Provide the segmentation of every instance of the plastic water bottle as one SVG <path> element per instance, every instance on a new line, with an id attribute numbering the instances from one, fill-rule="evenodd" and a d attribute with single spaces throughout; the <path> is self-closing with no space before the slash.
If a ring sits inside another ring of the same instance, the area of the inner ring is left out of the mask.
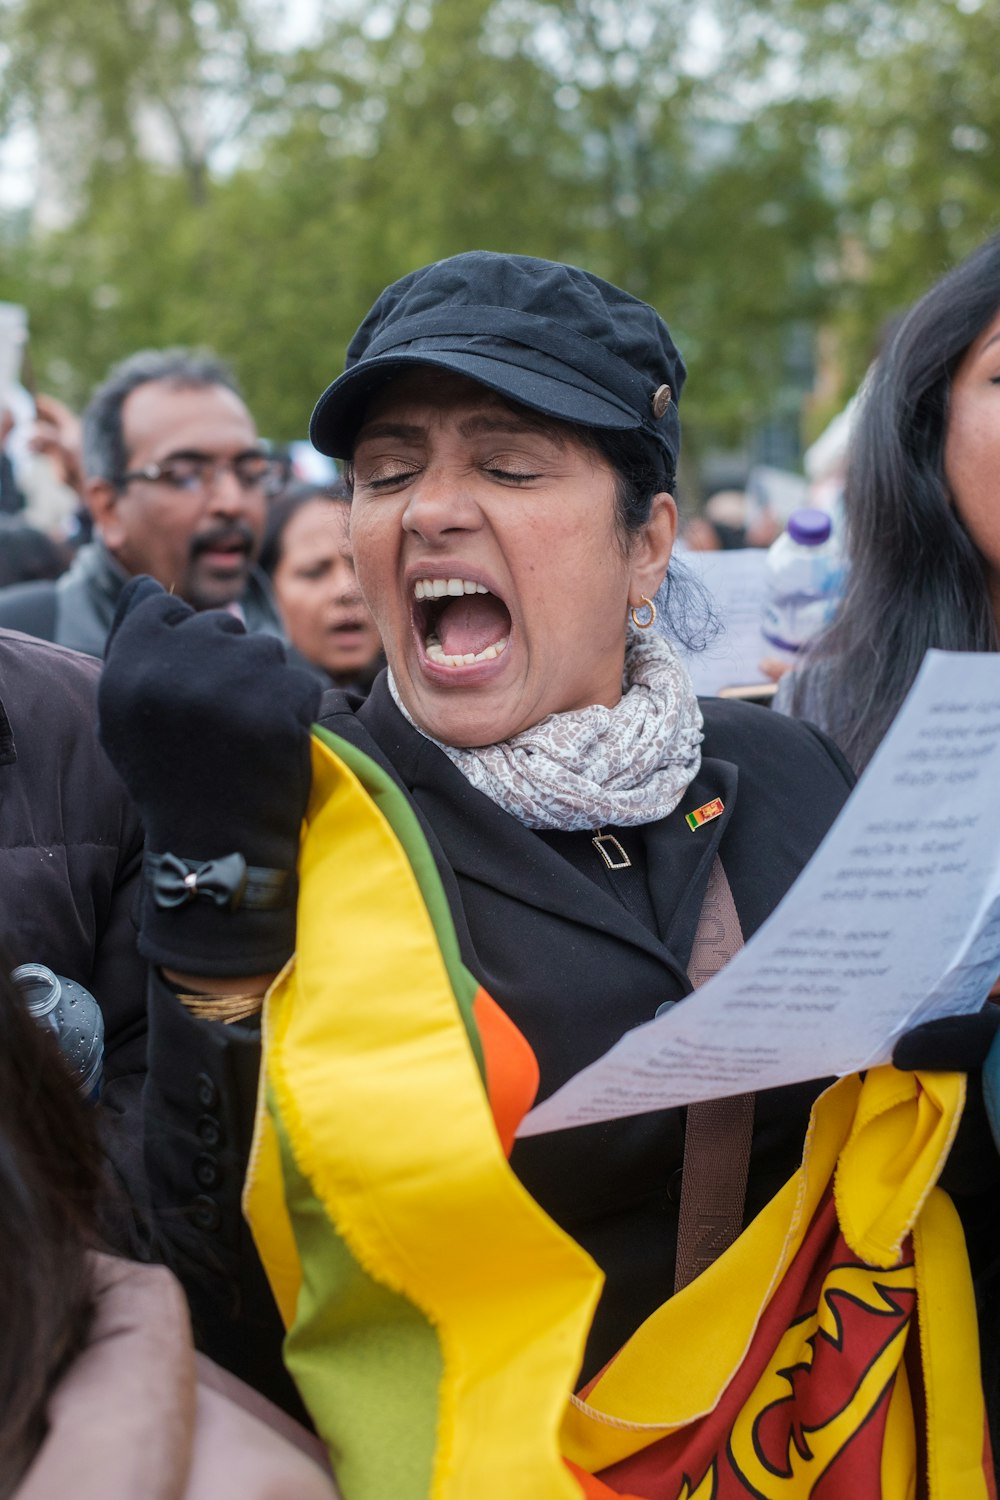
<path id="1" fill-rule="evenodd" d="M 36 1022 L 54 1033 L 67 1064 L 77 1080 L 80 1093 L 89 1100 L 96 1100 L 99 1094 L 102 1076 L 104 1043 L 104 1020 L 99 1005 L 89 991 L 75 981 L 56 974 L 42 963 L 25 963 L 13 969 L 11 977 Z"/>
<path id="2" fill-rule="evenodd" d="M 766 593 L 762 619 L 762 631 L 771 654 L 785 661 L 794 662 L 799 652 L 832 620 L 841 596 L 846 567 L 839 545 L 833 534 L 831 518 L 826 512 L 810 508 L 792 512 L 786 530 L 769 548 L 766 563 Z"/>

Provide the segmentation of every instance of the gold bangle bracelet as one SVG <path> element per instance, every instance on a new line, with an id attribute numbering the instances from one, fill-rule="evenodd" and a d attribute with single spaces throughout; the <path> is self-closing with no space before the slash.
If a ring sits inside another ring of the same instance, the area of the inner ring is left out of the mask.
<path id="1" fill-rule="evenodd" d="M 177 993 L 177 998 L 189 1013 L 198 1018 L 219 1021 L 225 1024 L 230 1024 L 256 1016 L 261 1013 L 266 992 L 214 996 L 202 994 Z"/>

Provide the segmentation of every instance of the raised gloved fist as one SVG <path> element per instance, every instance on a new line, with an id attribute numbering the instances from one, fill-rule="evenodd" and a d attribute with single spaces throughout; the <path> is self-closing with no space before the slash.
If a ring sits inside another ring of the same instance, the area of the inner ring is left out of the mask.
<path id="1" fill-rule="evenodd" d="M 321 688 L 310 673 L 288 664 L 281 640 L 264 634 L 249 635 L 235 617 L 221 609 L 198 613 L 148 578 L 137 578 L 124 590 L 110 635 L 98 695 L 100 740 L 138 807 L 146 828 L 146 859 L 139 947 L 153 961 L 188 973 L 212 976 L 261 974 L 279 969 L 294 948 L 295 872 L 299 832 L 310 786 L 309 727 L 317 713 Z"/>

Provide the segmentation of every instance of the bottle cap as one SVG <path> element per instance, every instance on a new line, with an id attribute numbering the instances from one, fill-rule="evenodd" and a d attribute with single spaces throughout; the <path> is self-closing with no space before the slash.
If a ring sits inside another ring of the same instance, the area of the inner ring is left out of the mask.
<path id="1" fill-rule="evenodd" d="M 825 512 L 815 508 L 803 508 L 793 512 L 789 518 L 787 529 L 793 540 L 803 545 L 812 546 L 820 545 L 829 538 L 832 528 L 831 517 Z"/>

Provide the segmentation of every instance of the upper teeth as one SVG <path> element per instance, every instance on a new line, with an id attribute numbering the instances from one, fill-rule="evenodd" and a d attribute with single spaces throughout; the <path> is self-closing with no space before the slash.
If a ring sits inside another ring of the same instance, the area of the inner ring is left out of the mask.
<path id="1" fill-rule="evenodd" d="M 456 577 L 447 579 L 441 578 L 418 578 L 414 584 L 414 593 L 417 600 L 476 593 L 488 593 L 486 586 L 476 581 Z"/>

